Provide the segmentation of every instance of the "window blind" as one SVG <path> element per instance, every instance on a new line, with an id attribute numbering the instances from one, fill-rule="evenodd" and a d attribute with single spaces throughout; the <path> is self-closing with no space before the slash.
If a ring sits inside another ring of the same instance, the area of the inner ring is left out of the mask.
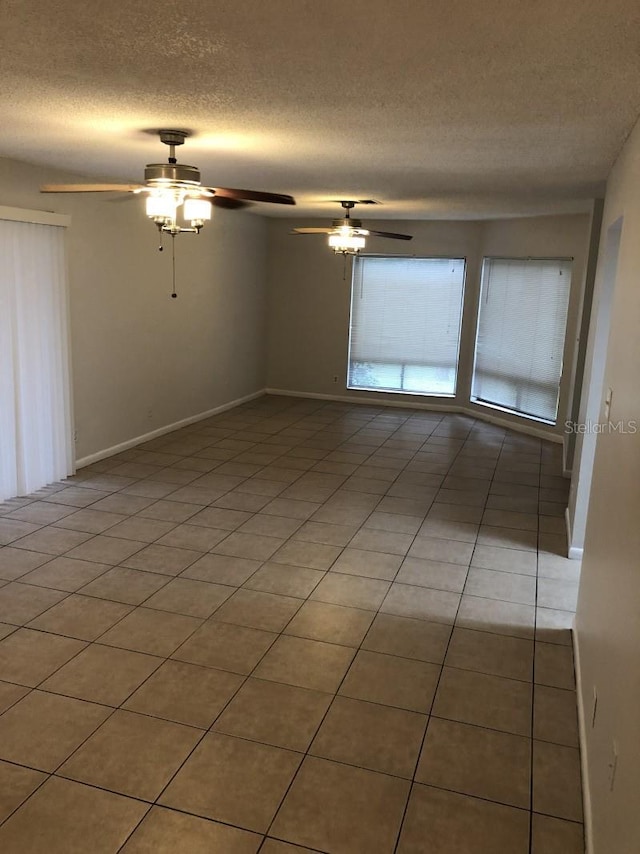
<path id="1" fill-rule="evenodd" d="M 472 400 L 496 405 L 516 413 L 554 423 L 557 417 L 559 387 L 561 375 L 572 265 L 570 260 L 486 258 L 483 264 L 483 269 L 472 388 Z"/>
<path id="2" fill-rule="evenodd" d="M 455 395 L 465 271 L 465 260 L 460 258 L 418 258 L 357 256 L 354 260 L 352 287 L 348 384 L 350 388 L 430 395 Z"/>

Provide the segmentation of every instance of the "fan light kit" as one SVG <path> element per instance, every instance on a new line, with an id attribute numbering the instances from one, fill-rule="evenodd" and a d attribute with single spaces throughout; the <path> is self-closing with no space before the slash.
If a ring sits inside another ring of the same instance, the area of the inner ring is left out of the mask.
<path id="1" fill-rule="evenodd" d="M 265 192 L 239 189 L 207 187 L 202 186 L 200 172 L 197 167 L 178 163 L 175 154 L 175 148 L 184 143 L 189 133 L 183 130 L 159 130 L 158 134 L 161 141 L 169 147 L 170 151 L 167 163 L 149 164 L 145 167 L 145 184 L 103 184 L 47 185 L 40 188 L 43 193 L 80 192 L 126 192 L 136 194 L 147 193 L 146 214 L 157 226 L 160 233 L 168 233 L 173 237 L 182 233 L 199 233 L 206 221 L 211 219 L 213 206 L 232 208 L 244 207 L 250 201 L 295 205 L 295 201 L 292 196 Z M 178 215 L 180 208 L 184 220 L 188 225 L 178 225 Z"/>
<path id="2" fill-rule="evenodd" d="M 362 228 L 362 220 L 351 218 L 350 211 L 358 204 L 377 204 L 372 200 L 341 200 L 340 204 L 345 210 L 344 218 L 334 219 L 331 227 L 294 228 L 291 233 L 296 235 L 307 234 L 328 234 L 328 245 L 333 249 L 335 254 L 350 255 L 355 255 L 365 248 L 366 238 L 370 235 L 394 239 L 411 240 L 413 236 L 403 234 L 370 230 Z"/>

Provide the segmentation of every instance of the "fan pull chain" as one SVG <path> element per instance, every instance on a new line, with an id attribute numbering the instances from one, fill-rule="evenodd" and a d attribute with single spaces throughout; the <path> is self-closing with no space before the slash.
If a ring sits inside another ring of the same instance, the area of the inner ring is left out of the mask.
<path id="1" fill-rule="evenodd" d="M 177 298 L 176 287 L 176 280 L 175 257 L 175 234 L 172 234 L 172 291 L 171 298 Z"/>
<path id="2" fill-rule="evenodd" d="M 347 277 L 347 257 L 346 253 L 343 253 L 343 281 L 345 281 L 346 283 Z"/>
<path id="3" fill-rule="evenodd" d="M 158 248 L 158 252 L 163 252 L 164 248 L 163 243 L 163 233 L 161 229 L 159 229 L 160 238 L 160 242 Z"/>

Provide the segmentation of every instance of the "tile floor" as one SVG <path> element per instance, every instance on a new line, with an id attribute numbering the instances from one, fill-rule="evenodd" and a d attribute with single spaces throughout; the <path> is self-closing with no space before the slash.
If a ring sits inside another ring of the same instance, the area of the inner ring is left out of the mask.
<path id="1" fill-rule="evenodd" d="M 284 854 L 315 851 L 333 854 L 580 854 L 584 845 L 571 637 L 579 564 L 563 558 L 567 481 L 560 476 L 560 447 L 458 415 L 265 397 L 83 469 L 74 478 L 0 507 L 0 850 L 6 853 Z"/>

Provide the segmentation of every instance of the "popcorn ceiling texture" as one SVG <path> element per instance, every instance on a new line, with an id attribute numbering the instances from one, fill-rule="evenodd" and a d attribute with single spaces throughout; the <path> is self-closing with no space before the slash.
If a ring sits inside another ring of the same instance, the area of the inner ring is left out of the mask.
<path id="1" fill-rule="evenodd" d="M 200 166 L 206 183 L 290 192 L 300 199 L 299 215 L 333 216 L 332 198 L 373 197 L 385 203 L 384 218 L 470 218 L 583 210 L 588 199 L 601 194 L 609 169 L 636 119 L 640 102 L 640 7 L 635 0 L 538 0 L 526 3 L 509 0 L 349 0 L 234 0 L 149 0 L 82 3 L 77 0 L 4 0 L 0 38 L 1 110 L 0 155 L 112 180 L 140 180 L 144 164 L 164 159 L 167 150 L 144 130 L 173 126 L 190 128 L 197 134 L 180 153 L 180 160 Z M 291 214 L 261 206 L 261 214 Z"/>

